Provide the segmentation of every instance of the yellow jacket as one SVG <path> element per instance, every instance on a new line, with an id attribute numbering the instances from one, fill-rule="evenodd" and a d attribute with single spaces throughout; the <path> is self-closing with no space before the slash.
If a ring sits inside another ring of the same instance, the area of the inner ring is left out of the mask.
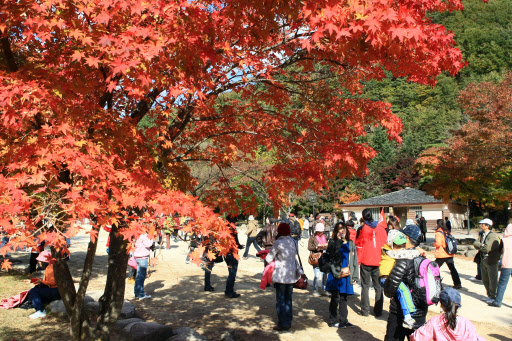
<path id="1" fill-rule="evenodd" d="M 379 277 L 385 276 L 389 276 L 390 273 L 394 265 L 396 260 L 389 256 L 386 252 L 386 251 L 391 250 L 391 248 L 388 244 L 384 244 L 384 245 L 381 250 L 381 259 L 379 265 Z"/>

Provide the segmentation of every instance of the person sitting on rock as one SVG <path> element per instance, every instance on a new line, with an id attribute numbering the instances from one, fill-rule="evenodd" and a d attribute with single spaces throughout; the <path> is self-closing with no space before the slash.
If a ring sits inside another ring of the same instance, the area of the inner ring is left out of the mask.
<path id="1" fill-rule="evenodd" d="M 29 316 L 32 319 L 38 319 L 46 316 L 46 313 L 44 309 L 44 304 L 47 304 L 53 301 L 61 299 L 54 276 L 53 265 L 54 261 L 49 251 L 42 251 L 35 260 L 41 263 L 46 263 L 47 265 L 42 279 L 38 279 L 32 283 L 36 286 L 29 291 L 29 298 L 32 302 L 33 307 L 37 311 Z"/>

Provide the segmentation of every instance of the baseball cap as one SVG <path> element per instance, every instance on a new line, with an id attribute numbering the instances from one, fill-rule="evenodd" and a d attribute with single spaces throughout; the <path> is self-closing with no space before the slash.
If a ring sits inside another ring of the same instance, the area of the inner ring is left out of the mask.
<path id="1" fill-rule="evenodd" d="M 490 226 L 494 225 L 493 224 L 492 220 L 491 220 L 487 218 L 484 219 L 480 221 L 479 220 L 479 224 L 486 224 Z"/>
<path id="2" fill-rule="evenodd" d="M 397 234 L 393 240 L 393 243 L 397 245 L 402 245 L 406 243 L 407 241 L 407 240 L 406 236 L 402 233 L 401 232 Z"/>
<path id="3" fill-rule="evenodd" d="M 418 241 L 421 235 L 421 231 L 419 227 L 415 225 L 408 225 L 403 229 L 400 231 L 411 239 Z"/>
<path id="4" fill-rule="evenodd" d="M 456 289 L 449 287 L 441 291 L 440 296 L 440 301 L 443 305 L 444 306 L 449 306 L 451 302 L 452 302 L 456 303 L 460 308 L 461 306 L 461 295 Z"/>

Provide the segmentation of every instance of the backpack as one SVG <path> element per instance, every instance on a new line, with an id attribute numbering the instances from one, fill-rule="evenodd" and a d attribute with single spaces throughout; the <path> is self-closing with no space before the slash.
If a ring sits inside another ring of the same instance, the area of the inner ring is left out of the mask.
<path id="1" fill-rule="evenodd" d="M 424 257 L 420 256 L 414 259 L 414 264 L 415 278 L 414 283 L 418 298 L 429 306 L 438 303 L 440 299 L 440 293 L 442 290 L 442 286 L 439 265 L 436 263 Z"/>
<path id="2" fill-rule="evenodd" d="M 455 238 L 451 235 L 445 234 L 444 232 L 440 232 L 444 235 L 446 245 L 444 248 L 447 254 L 452 255 L 456 254 L 457 252 L 457 242 Z"/>

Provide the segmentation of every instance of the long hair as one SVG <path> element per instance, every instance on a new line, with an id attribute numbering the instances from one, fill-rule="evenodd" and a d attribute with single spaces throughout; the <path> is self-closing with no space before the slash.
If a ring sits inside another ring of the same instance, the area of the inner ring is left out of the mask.
<path id="1" fill-rule="evenodd" d="M 437 228 L 441 228 L 442 229 L 444 233 L 449 234 L 450 234 L 450 232 L 447 228 L 445 223 L 443 219 L 438 219 L 437 222 Z"/>
<path id="2" fill-rule="evenodd" d="M 457 323 L 457 315 L 458 305 L 453 302 L 449 302 L 451 303 L 447 306 L 442 305 L 443 311 L 444 309 L 445 321 L 446 319 L 445 327 L 446 329 L 451 328 L 449 329 L 455 330 Z"/>
<path id="3" fill-rule="evenodd" d="M 392 227 L 392 229 L 396 229 L 396 230 L 400 229 L 400 225 L 399 222 L 395 216 L 389 216 L 388 219 L 388 226 L 391 225 Z"/>
<path id="4" fill-rule="evenodd" d="M 341 222 L 339 222 L 335 224 L 332 234 L 332 239 L 334 240 L 338 240 L 338 234 L 340 229 L 344 229 L 345 231 L 345 241 L 348 242 L 349 242 L 350 238 L 350 233 L 347 226 L 343 223 Z"/>

